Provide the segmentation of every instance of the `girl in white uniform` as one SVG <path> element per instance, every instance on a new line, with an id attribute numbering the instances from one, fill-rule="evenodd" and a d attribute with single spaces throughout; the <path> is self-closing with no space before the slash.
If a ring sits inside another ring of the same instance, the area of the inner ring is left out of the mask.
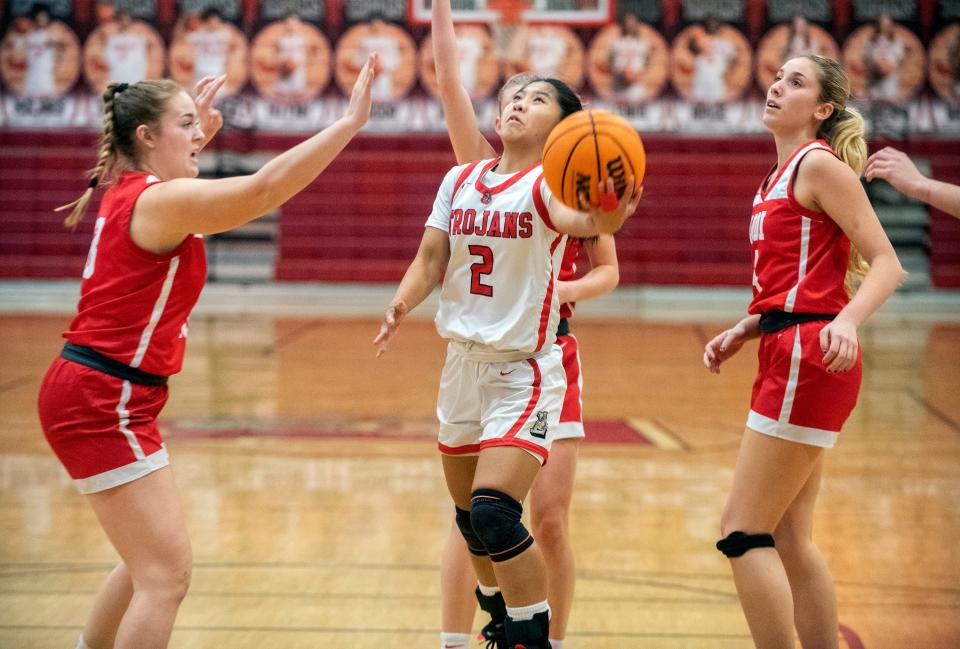
<path id="1" fill-rule="evenodd" d="M 554 649 L 562 649 L 575 590 L 575 560 L 569 532 L 569 518 L 579 445 L 584 435 L 581 398 L 582 382 L 577 338 L 569 331 L 568 320 L 573 314 L 574 303 L 608 293 L 616 287 L 619 277 L 616 251 L 613 236 L 605 235 L 591 240 L 569 239 L 558 277 L 557 292 L 561 305 L 557 341 L 563 352 L 563 365 L 567 380 L 565 400 L 551 446 L 550 461 L 538 475 L 529 494 L 530 523 L 546 565 L 549 603 L 551 610 L 549 641 Z M 481 635 L 499 646 L 505 644 L 502 627 L 505 610 L 501 594 L 489 588 L 482 592 L 470 563 L 469 553 L 459 530 L 453 525 L 444 546 L 441 561 L 442 624 L 439 645 L 440 649 L 467 649 L 478 600 L 489 615 Z M 463 74 L 463 68 L 453 64 L 461 42 L 455 35 L 449 0 L 434 0 L 432 7 L 432 35 L 437 79 L 451 143 L 459 163 L 496 156 L 494 149 L 481 133 Z M 513 88 L 523 86 L 531 77 L 518 74 L 506 82 L 498 97 L 499 103 Z M 582 247 L 590 261 L 590 270 L 576 280 L 576 260 Z"/>
<path id="2" fill-rule="evenodd" d="M 630 179 L 622 199 L 612 211 L 577 212 L 554 200 L 541 174 L 540 155 L 549 132 L 563 117 L 582 108 L 576 95 L 558 79 L 536 79 L 510 87 L 495 125 L 504 145 L 503 156 L 453 167 L 442 182 L 417 255 L 404 276 L 374 342 L 382 353 L 405 315 L 443 281 L 436 323 L 439 334 L 450 341 L 438 396 L 439 440 L 446 480 L 457 510 L 457 523 L 469 547 L 480 584 L 493 592 L 501 588 L 506 605 L 505 646 L 546 649 L 548 644 L 549 611 L 545 570 L 540 552 L 520 520 L 521 504 L 549 451 L 559 419 L 566 387 L 561 350 L 554 343 L 560 318 L 556 282 L 567 235 L 581 237 L 615 232 L 638 204 L 640 192 Z M 612 182 L 599 190 L 612 195 Z"/>

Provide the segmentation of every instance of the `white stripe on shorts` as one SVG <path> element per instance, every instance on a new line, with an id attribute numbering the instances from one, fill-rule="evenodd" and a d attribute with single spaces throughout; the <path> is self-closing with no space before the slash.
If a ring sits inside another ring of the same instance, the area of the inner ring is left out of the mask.
<path id="1" fill-rule="evenodd" d="M 81 494 L 97 493 L 135 480 L 144 476 L 169 464 L 169 457 L 165 446 L 149 456 L 118 468 L 85 478 L 73 480 Z"/>
<path id="2" fill-rule="evenodd" d="M 141 460 L 145 459 L 145 455 L 134 432 L 129 429 L 129 412 L 127 405 L 132 393 L 132 385 L 130 381 L 124 380 L 122 384 L 121 396 L 116 409 L 119 418 L 118 427 L 125 437 L 137 460 Z"/>

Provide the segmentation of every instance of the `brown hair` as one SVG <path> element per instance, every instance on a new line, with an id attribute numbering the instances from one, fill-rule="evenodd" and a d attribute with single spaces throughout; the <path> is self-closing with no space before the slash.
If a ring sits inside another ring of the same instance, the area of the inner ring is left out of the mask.
<path id="1" fill-rule="evenodd" d="M 103 129 L 99 140 L 97 161 L 90 173 L 91 178 L 87 188 L 77 200 L 59 207 L 55 211 L 71 209 L 71 213 L 64 221 L 65 226 L 73 230 L 82 220 L 97 183 L 110 181 L 123 167 L 135 164 L 137 160 L 136 141 L 136 130 L 142 123 L 152 127 L 158 124 L 166 108 L 168 100 L 183 89 L 171 80 L 144 80 L 134 84 L 110 83 L 102 96 L 104 111 Z"/>
<path id="2" fill-rule="evenodd" d="M 841 64 L 833 59 L 809 53 L 805 58 L 809 59 L 815 66 L 820 87 L 819 102 L 833 105 L 833 112 L 821 123 L 816 136 L 826 141 L 841 160 L 853 169 L 858 176 L 862 173 L 867 157 L 867 146 L 865 136 L 865 122 L 860 112 L 846 105 L 851 95 L 850 81 Z M 844 284 L 848 296 L 852 296 L 860 282 L 869 270 L 869 265 L 856 248 L 851 245 L 851 252 Z"/>

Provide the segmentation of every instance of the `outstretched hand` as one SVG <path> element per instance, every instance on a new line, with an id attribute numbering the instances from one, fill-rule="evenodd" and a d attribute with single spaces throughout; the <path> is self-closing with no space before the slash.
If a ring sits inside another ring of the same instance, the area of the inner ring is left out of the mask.
<path id="1" fill-rule="evenodd" d="M 198 119 L 204 135 L 204 147 L 221 128 L 224 122 L 223 117 L 219 110 L 214 107 L 217 93 L 223 86 L 226 79 L 226 74 L 217 77 L 207 76 L 198 81 L 193 90 L 193 94 L 198 113 Z"/>
<path id="2" fill-rule="evenodd" d="M 359 129 L 366 123 L 370 115 L 372 104 L 372 84 L 379 70 L 379 55 L 375 52 L 371 52 L 363 66 L 353 87 L 349 104 L 343 118 Z"/>
<path id="3" fill-rule="evenodd" d="M 635 185 L 635 177 L 630 175 L 622 194 L 618 199 L 613 179 L 608 177 L 605 182 L 599 181 L 596 187 L 600 200 L 598 206 L 591 205 L 588 197 L 583 191 L 578 194 L 581 209 L 592 217 L 601 233 L 610 234 L 617 232 L 627 218 L 633 215 L 637 208 L 643 192 L 643 185 Z"/>
<path id="4" fill-rule="evenodd" d="M 372 342 L 377 348 L 376 356 L 379 357 L 386 351 L 390 341 L 397 331 L 408 310 L 406 303 L 400 299 L 389 306 L 386 311 L 378 334 Z"/>
<path id="5" fill-rule="evenodd" d="M 919 192 L 919 186 L 926 180 L 909 157 L 901 151 L 892 147 L 886 147 L 868 157 L 865 169 L 865 177 L 869 181 L 879 178 L 887 181 L 899 191 L 909 196 L 916 197 Z"/>

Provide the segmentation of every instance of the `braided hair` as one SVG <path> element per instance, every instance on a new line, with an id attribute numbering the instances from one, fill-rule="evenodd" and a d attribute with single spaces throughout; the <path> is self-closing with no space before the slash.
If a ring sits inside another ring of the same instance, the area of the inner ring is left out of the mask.
<path id="1" fill-rule="evenodd" d="M 103 127 L 99 141 L 96 165 L 91 171 L 88 186 L 77 200 L 54 209 L 58 211 L 72 210 L 64 221 L 64 226 L 73 229 L 81 222 L 97 185 L 111 180 L 123 167 L 135 165 L 137 160 L 136 130 L 142 123 L 152 127 L 158 124 L 166 108 L 167 100 L 181 91 L 181 87 L 171 80 L 146 80 L 134 84 L 120 83 L 110 83 L 102 96 L 104 111 Z"/>

